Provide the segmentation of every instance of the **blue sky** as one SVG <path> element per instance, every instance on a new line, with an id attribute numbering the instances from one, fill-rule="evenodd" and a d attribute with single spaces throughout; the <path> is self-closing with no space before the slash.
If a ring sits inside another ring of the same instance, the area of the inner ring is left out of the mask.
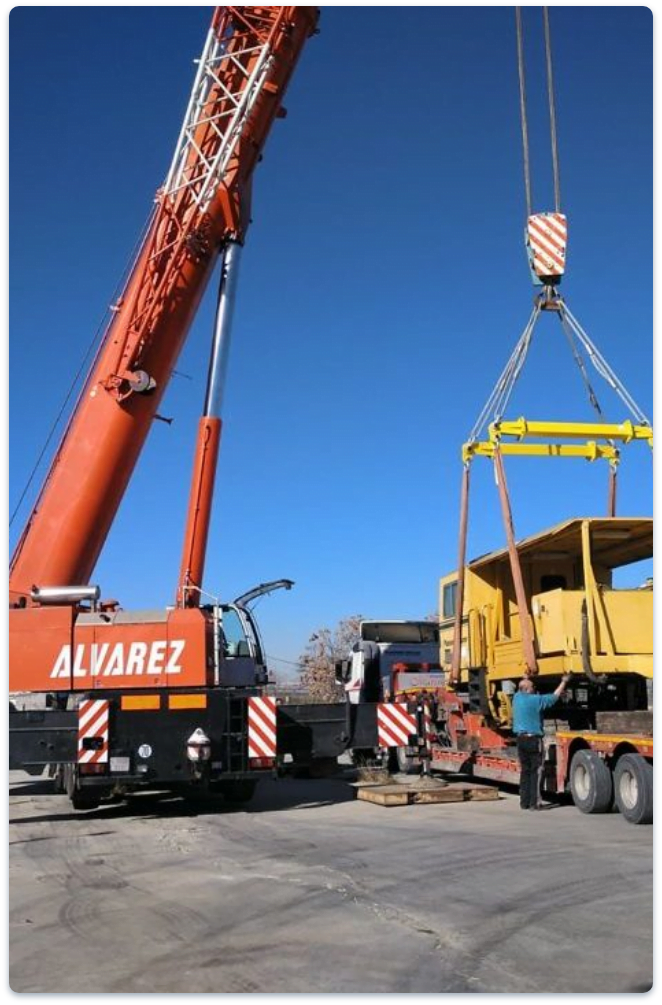
<path id="1" fill-rule="evenodd" d="M 435 609 L 438 577 L 456 565 L 460 446 L 529 316 L 533 294 L 523 250 L 524 203 L 513 7 L 345 8 L 322 8 L 321 34 L 309 41 L 287 95 L 288 118 L 276 123 L 255 178 L 253 220 L 243 257 L 225 408 L 225 427 L 206 575 L 207 589 L 229 599 L 258 582 L 286 575 L 297 581 L 294 591 L 265 599 L 257 610 L 268 650 L 280 672 L 301 652 L 312 630 L 354 613 L 380 618 L 421 617 Z M 212 8 L 200 7 L 17 7 L 10 15 L 10 513 L 21 491 L 128 258 L 171 157 Z M 647 7 L 552 7 L 562 201 L 570 232 L 564 296 L 647 414 L 652 417 L 652 16 Z M 196 424 L 204 393 L 213 297 L 199 311 L 161 410 L 174 424 L 156 423 L 94 575 L 105 593 L 129 607 L 156 607 L 173 601 Z M 571 516 L 604 513 L 607 469 L 579 461 L 522 461 L 507 467 L 519 537 Z M 556 321 L 543 318 L 509 413 L 534 418 L 591 419 L 582 385 Z M 524 8 L 535 210 L 553 209 L 540 8 Z M 503 533 L 491 467 L 479 459 L 474 465 L 469 553 L 478 554 L 503 544 Z M 647 447 L 633 445 L 620 465 L 620 515 L 652 514 L 652 466 Z M 610 421 L 627 417 L 613 393 L 596 376 L 595 387 Z M 12 545 L 28 512 L 26 503 L 11 530 Z"/>

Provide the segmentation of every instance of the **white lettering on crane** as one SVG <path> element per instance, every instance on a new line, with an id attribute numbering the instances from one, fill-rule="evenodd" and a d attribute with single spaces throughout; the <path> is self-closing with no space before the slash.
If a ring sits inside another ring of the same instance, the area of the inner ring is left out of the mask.
<path id="1" fill-rule="evenodd" d="M 64 645 L 62 648 L 50 675 L 53 678 L 66 678 L 71 676 L 71 645 Z"/>
<path id="2" fill-rule="evenodd" d="M 181 673 L 181 666 L 179 661 L 185 646 L 185 640 L 175 640 L 170 642 L 171 652 L 165 670 L 166 674 Z"/>
<path id="3" fill-rule="evenodd" d="M 103 676 L 122 676 L 124 673 L 124 645 L 117 642 L 112 651 L 110 658 L 104 667 Z"/>
<path id="4" fill-rule="evenodd" d="M 135 642 L 130 644 L 125 670 L 126 675 L 142 675 L 144 671 L 145 661 L 148 648 L 147 644 L 143 642 Z"/>
<path id="5" fill-rule="evenodd" d="M 98 676 L 100 664 L 102 665 L 109 647 L 109 643 L 103 643 L 100 647 L 98 643 L 93 643 L 91 647 L 91 653 L 90 676 Z"/>
<path id="6" fill-rule="evenodd" d="M 157 675 L 164 673 L 168 675 L 180 674 L 183 669 L 181 660 L 185 647 L 185 640 L 157 640 L 150 643 L 138 642 L 127 644 L 120 642 L 111 647 L 110 643 L 77 644 L 73 653 L 71 644 L 63 645 L 50 672 L 51 679 L 68 678 L 72 676 L 78 678 L 104 676 L 134 676 L 146 674 Z"/>
<path id="7" fill-rule="evenodd" d="M 146 673 L 156 675 L 160 674 L 163 668 L 163 662 L 165 654 L 165 649 L 167 644 L 164 640 L 152 643 L 149 660 Z"/>
<path id="8" fill-rule="evenodd" d="M 87 672 L 83 663 L 84 657 L 84 645 L 78 645 L 76 648 L 75 658 L 73 668 L 73 677 L 84 677 Z"/>

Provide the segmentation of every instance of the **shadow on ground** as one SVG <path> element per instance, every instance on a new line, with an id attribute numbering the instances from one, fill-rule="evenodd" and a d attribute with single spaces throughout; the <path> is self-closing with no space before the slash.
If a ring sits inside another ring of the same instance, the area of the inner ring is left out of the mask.
<path id="1" fill-rule="evenodd" d="M 139 816 L 146 818 L 189 818 L 226 813 L 248 812 L 252 814 L 290 809 L 311 809 L 334 805 L 355 800 L 355 791 L 342 779 L 265 779 L 259 783 L 254 797 L 249 803 L 237 804 L 224 800 L 222 796 L 201 796 L 187 797 L 167 791 L 132 793 L 125 797 L 103 801 L 97 809 L 84 811 L 71 810 L 66 796 L 53 794 L 52 780 L 46 778 L 10 784 L 10 793 L 14 798 L 42 796 L 54 799 L 53 811 L 15 817 L 10 822 L 15 825 L 74 820 L 115 820 Z"/>

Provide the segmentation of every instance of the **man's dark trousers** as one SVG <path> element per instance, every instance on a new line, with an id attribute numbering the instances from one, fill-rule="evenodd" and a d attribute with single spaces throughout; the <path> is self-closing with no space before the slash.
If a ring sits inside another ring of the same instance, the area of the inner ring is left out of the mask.
<path id="1" fill-rule="evenodd" d="M 539 787 L 540 771 L 542 764 L 542 737 L 527 735 L 519 735 L 517 739 L 518 755 L 521 769 L 520 782 L 520 806 L 525 809 L 538 806 L 539 798 Z"/>

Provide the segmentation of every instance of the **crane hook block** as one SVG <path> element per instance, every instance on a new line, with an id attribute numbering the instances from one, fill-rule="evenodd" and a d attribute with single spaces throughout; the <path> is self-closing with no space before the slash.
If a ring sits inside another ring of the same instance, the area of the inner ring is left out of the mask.
<path id="1" fill-rule="evenodd" d="M 547 286 L 559 283 L 565 271 L 567 236 L 567 219 L 565 215 L 555 212 L 534 214 L 528 217 L 525 241 L 532 277 L 534 284 Z"/>

